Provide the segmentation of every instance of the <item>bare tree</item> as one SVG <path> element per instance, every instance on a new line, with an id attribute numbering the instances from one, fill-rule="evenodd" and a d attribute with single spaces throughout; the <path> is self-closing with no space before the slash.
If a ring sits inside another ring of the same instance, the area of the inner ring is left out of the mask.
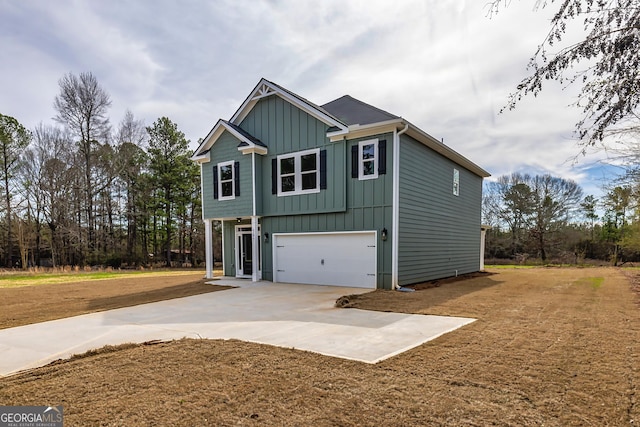
<path id="1" fill-rule="evenodd" d="M 523 245 L 523 241 L 528 238 L 543 261 L 547 259 L 548 237 L 562 228 L 579 206 L 582 199 L 582 190 L 574 181 L 545 175 L 533 176 L 515 173 L 498 177 L 497 182 L 489 183 L 488 191 L 492 196 L 484 199 L 494 204 L 487 208 L 494 211 L 500 223 L 507 226 L 511 235 L 511 255 L 515 256 Z"/>
<path id="2" fill-rule="evenodd" d="M 33 132 L 34 137 L 27 156 L 28 173 L 32 182 L 30 186 L 30 193 L 36 205 L 36 212 L 42 211 L 42 217 L 49 231 L 51 258 L 53 265 L 71 262 L 67 255 L 71 248 L 67 247 L 65 240 L 70 233 L 70 227 L 73 222 L 74 214 L 72 207 L 78 204 L 74 197 L 73 179 L 77 171 L 74 164 L 75 152 L 69 149 L 71 139 L 70 135 L 59 128 L 40 124 Z M 39 254 L 41 234 L 37 235 L 36 247 Z"/>
<path id="3" fill-rule="evenodd" d="M 529 184 L 532 192 L 533 200 L 531 223 L 530 229 L 536 243 L 540 257 L 544 262 L 547 258 L 547 237 L 552 233 L 556 232 L 567 223 L 571 214 L 578 208 L 582 199 L 582 190 L 576 182 L 546 174 L 541 176 L 535 176 Z"/>
<path id="4" fill-rule="evenodd" d="M 554 3 L 558 3 L 558 9 L 551 21 L 549 30 L 529 62 L 530 75 L 523 80 L 511 95 L 506 108 L 513 109 L 524 96 L 531 94 L 535 96 L 543 90 L 545 81 L 555 80 L 564 85 L 576 84 L 581 86 L 581 92 L 576 105 L 583 110 L 583 117 L 576 125 L 576 133 L 585 146 L 598 144 L 609 135 L 616 139 L 631 131 L 637 137 L 640 126 L 640 0 L 535 0 L 535 8 L 544 8 Z M 488 3 L 490 14 L 497 13 L 501 6 L 509 4 L 509 0 L 495 0 Z M 582 33 L 576 34 L 581 23 Z"/>
<path id="5" fill-rule="evenodd" d="M 77 76 L 70 73 L 59 80 L 60 93 L 55 97 L 54 106 L 57 112 L 55 119 L 59 122 L 65 124 L 69 130 L 78 140 L 78 147 L 82 162 L 84 205 L 84 214 L 88 231 L 87 246 L 88 252 L 91 253 L 95 247 L 94 197 L 102 191 L 101 186 L 96 185 L 94 172 L 95 156 L 96 149 L 102 141 L 103 145 L 108 141 L 110 128 L 107 112 L 112 103 L 106 91 L 100 86 L 95 76 L 88 71 Z"/>
<path id="6" fill-rule="evenodd" d="M 532 195 L 531 190 L 528 184 L 532 179 L 529 175 L 525 174 L 514 173 L 510 175 L 505 175 L 498 177 L 497 181 L 488 184 L 488 195 L 484 202 L 491 202 L 487 208 L 491 211 L 498 222 L 506 225 L 511 235 L 511 255 L 515 256 L 520 249 L 529 217 L 532 211 Z"/>

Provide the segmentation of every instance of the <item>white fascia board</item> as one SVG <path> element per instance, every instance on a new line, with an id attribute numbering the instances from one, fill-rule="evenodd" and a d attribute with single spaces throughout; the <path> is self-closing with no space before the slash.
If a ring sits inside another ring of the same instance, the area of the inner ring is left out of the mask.
<path id="1" fill-rule="evenodd" d="M 255 153 L 261 155 L 265 155 L 268 153 L 268 149 L 265 147 L 260 146 L 253 144 L 248 145 L 250 146 L 238 147 L 238 151 L 242 152 L 242 154 L 248 154 Z"/>
<path id="2" fill-rule="evenodd" d="M 208 151 L 226 129 L 231 134 L 240 141 L 249 145 L 238 149 L 244 153 L 243 149 L 250 150 L 254 150 L 259 154 L 267 154 L 267 147 L 261 147 L 257 145 L 223 121 L 224 120 L 219 120 L 195 152 L 194 156 L 192 158 L 193 161 L 210 161 L 210 156 L 209 151 L 201 155 L 196 154 L 206 150 Z"/>
<path id="3" fill-rule="evenodd" d="M 287 92 L 282 90 L 264 78 L 259 82 L 251 93 L 230 120 L 230 122 L 237 125 L 247 116 L 259 99 L 274 95 L 280 96 L 283 99 L 309 114 L 315 118 L 330 126 L 334 126 L 346 131 L 347 129 L 346 125 L 336 120 L 315 107 L 294 96 Z M 264 86 L 268 87 L 272 91 L 263 95 L 258 92 Z"/>
<path id="4" fill-rule="evenodd" d="M 208 150 L 205 154 L 201 155 L 193 155 L 191 158 L 192 161 L 199 164 L 210 162 L 210 153 Z"/>
<path id="5" fill-rule="evenodd" d="M 331 142 L 339 141 L 345 139 L 352 139 L 375 135 L 402 129 L 406 123 L 410 126 L 405 133 L 419 142 L 435 151 L 459 165 L 481 177 L 485 178 L 491 176 L 489 173 L 468 159 L 404 119 L 399 118 L 386 121 L 360 126 L 359 124 L 349 126 L 348 133 L 337 133 L 327 134 Z"/>
<path id="6" fill-rule="evenodd" d="M 338 140 L 342 140 L 342 137 L 348 134 L 348 129 L 340 129 L 340 130 L 329 132 L 326 133 L 326 136 L 331 139 L 329 141 L 334 142 Z"/>
<path id="7" fill-rule="evenodd" d="M 261 87 L 266 84 L 270 87 L 266 79 L 262 78 L 248 96 L 237 111 L 233 115 L 230 120 L 231 123 L 237 124 L 242 121 L 251 110 L 257 101 L 255 97 Z"/>
<path id="8" fill-rule="evenodd" d="M 488 172 L 483 169 L 463 156 L 425 132 L 410 123 L 409 124 L 409 128 L 406 134 L 459 165 L 479 176 L 484 178 L 491 176 Z"/>
<path id="9" fill-rule="evenodd" d="M 195 150 L 193 159 L 202 155 L 197 154 L 207 150 L 211 149 L 210 148 L 220 135 L 224 129 L 222 126 L 224 124 L 223 120 L 219 119 L 218 121 L 204 139 L 201 143 L 199 147 Z"/>
<path id="10" fill-rule="evenodd" d="M 353 139 L 363 137 L 376 135 L 393 131 L 403 127 L 405 122 L 401 119 L 394 119 L 390 120 L 366 125 L 360 125 L 358 124 L 349 126 L 347 133 L 337 133 L 332 133 L 331 136 L 327 134 L 331 142 L 335 142 L 341 140 L 345 137 L 348 139 Z"/>

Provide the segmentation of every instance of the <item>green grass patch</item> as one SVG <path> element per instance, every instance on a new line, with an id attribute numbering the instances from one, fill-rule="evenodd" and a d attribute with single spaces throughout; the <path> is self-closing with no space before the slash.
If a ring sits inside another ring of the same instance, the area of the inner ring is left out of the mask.
<path id="1" fill-rule="evenodd" d="M 601 287 L 604 282 L 604 277 L 589 277 L 585 278 L 582 278 L 573 283 L 575 283 L 579 285 L 585 285 L 590 286 L 594 289 L 597 289 Z"/>
<path id="2" fill-rule="evenodd" d="M 103 272 L 81 272 L 59 273 L 8 273 L 0 274 L 0 289 L 49 284 L 55 284 L 70 283 L 88 281 L 98 281 L 118 278 L 118 279 L 139 277 L 168 276 L 187 275 L 197 273 L 199 271 L 168 271 L 156 271 L 112 272 L 107 271 Z"/>
<path id="3" fill-rule="evenodd" d="M 505 264 L 502 264 L 498 265 L 485 265 L 485 268 L 494 269 L 529 269 L 542 267 L 539 265 L 515 265 Z"/>

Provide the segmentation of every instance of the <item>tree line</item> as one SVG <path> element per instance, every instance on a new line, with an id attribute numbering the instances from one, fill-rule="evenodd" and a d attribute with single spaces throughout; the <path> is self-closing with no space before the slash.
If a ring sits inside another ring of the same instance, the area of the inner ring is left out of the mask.
<path id="1" fill-rule="evenodd" d="M 483 222 L 492 227 L 487 233 L 485 257 L 495 259 L 508 259 L 515 262 L 539 261 L 545 263 L 581 263 L 588 259 L 610 262 L 615 265 L 628 261 L 640 261 L 640 223 L 637 210 L 640 193 L 634 183 L 637 174 L 631 169 L 623 178 L 611 184 L 602 198 L 597 200 L 593 195 L 583 196 L 583 190 L 574 181 L 556 177 L 547 174 L 534 176 L 517 173 L 501 176 L 494 182 L 486 183 L 483 198 Z"/>
<path id="2" fill-rule="evenodd" d="M 0 175 L 2 179 L 3 203 L 0 220 L 0 264 L 6 267 L 85 265 L 131 266 L 161 263 L 165 265 L 196 264 L 202 261 L 204 248 L 201 210 L 199 169 L 190 159 L 189 140 L 168 117 L 161 117 L 148 127 L 128 110 L 115 128 L 111 125 L 108 113 L 112 100 L 91 72 L 75 75 L 70 73 L 59 79 L 59 92 L 54 101 L 55 125 L 40 124 L 30 131 L 12 117 L 0 113 Z"/>
<path id="3" fill-rule="evenodd" d="M 201 218 L 200 180 L 198 167 L 190 161 L 189 141 L 169 118 L 161 117 L 148 127 L 128 110 L 115 129 L 111 124 L 108 113 L 112 100 L 92 73 L 69 74 L 59 79 L 59 94 L 54 98 L 55 125 L 39 125 L 29 131 L 13 117 L 0 114 L 0 175 L 2 187 L 2 201 L 0 213 L 0 265 L 11 267 L 79 265 L 137 266 L 157 263 L 198 265 L 204 258 L 204 229 Z M 637 208 L 640 195 L 637 184 L 640 174 L 636 167 L 630 167 L 625 179 L 612 185 L 601 201 L 583 194 L 582 189 L 573 181 L 547 175 L 510 174 L 484 185 L 483 222 L 492 227 L 487 236 L 486 254 L 488 258 L 556 260 L 572 262 L 587 258 L 617 262 L 640 259 L 640 225 Z M 214 244 L 217 259 L 221 248 Z"/>

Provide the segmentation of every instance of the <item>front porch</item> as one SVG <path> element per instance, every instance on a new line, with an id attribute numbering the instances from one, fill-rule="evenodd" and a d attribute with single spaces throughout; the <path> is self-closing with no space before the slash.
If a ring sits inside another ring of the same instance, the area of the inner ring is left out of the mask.
<path id="1" fill-rule="evenodd" d="M 260 217 L 252 216 L 248 217 L 209 219 L 205 219 L 205 245 L 206 267 L 206 278 L 213 279 L 213 268 L 214 264 L 213 249 L 213 220 L 221 221 L 222 239 L 222 256 L 223 276 L 228 277 L 251 279 L 252 283 L 262 280 L 262 247 Z"/>

